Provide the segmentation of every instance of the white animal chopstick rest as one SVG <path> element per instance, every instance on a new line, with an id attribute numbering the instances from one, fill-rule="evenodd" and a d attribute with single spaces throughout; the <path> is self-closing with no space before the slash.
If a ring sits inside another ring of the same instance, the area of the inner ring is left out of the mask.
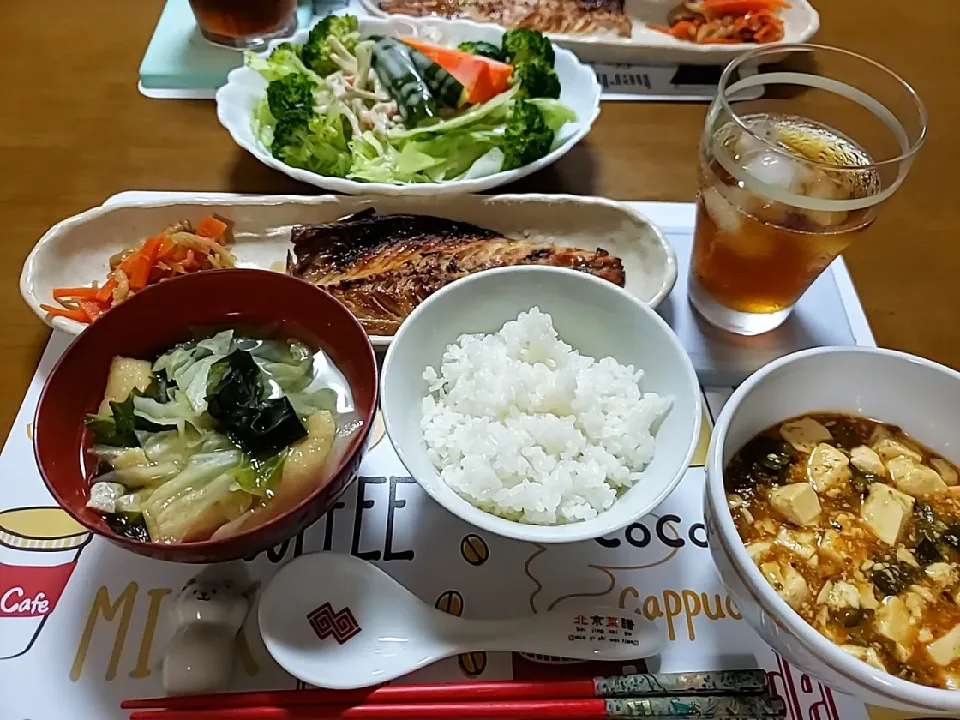
<path id="1" fill-rule="evenodd" d="M 209 568 L 187 582 L 175 599 L 173 610 L 174 632 L 162 662 L 162 679 L 165 690 L 172 694 L 211 692 L 225 689 L 229 686 L 233 671 L 236 637 L 248 613 L 256 586 L 235 578 L 220 576 Z"/>

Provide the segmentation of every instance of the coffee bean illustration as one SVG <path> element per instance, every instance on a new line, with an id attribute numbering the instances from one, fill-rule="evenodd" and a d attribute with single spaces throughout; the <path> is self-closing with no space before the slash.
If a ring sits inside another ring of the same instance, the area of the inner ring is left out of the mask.
<path id="1" fill-rule="evenodd" d="M 444 612 L 458 617 L 462 615 L 463 611 L 464 603 L 462 595 L 457 590 L 447 590 L 440 594 L 435 603 L 435 608 Z"/>
<path id="2" fill-rule="evenodd" d="M 489 549 L 485 540 L 477 534 L 468 534 L 461 540 L 460 547 L 460 551 L 462 556 L 466 562 L 473 566 L 482 566 L 489 558 Z"/>

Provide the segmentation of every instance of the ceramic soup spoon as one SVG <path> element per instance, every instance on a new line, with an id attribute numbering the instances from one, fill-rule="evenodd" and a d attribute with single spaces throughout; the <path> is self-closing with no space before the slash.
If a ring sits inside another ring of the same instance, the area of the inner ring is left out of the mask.
<path id="1" fill-rule="evenodd" d="M 578 603 L 573 600 L 553 612 L 505 621 L 463 619 L 430 607 L 374 565 L 351 556 L 326 552 L 302 556 L 285 565 L 266 587 L 260 599 L 258 615 L 260 630 L 267 649 L 282 668 L 298 679 L 320 688 L 349 689 L 381 684 L 458 653 L 477 651 L 514 651 L 583 660 L 626 661 L 658 654 L 664 639 L 653 623 L 621 609 Z"/>

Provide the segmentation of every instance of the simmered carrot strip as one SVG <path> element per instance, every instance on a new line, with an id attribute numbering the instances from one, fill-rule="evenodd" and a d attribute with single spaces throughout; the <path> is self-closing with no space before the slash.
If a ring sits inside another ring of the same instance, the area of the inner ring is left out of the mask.
<path id="1" fill-rule="evenodd" d="M 117 280 L 111 276 L 104 284 L 102 288 L 96 293 L 96 299 L 101 302 L 108 302 L 112 299 L 113 293 L 118 284 Z"/>
<path id="2" fill-rule="evenodd" d="M 57 288 L 53 290 L 53 297 L 58 300 L 63 299 L 95 298 L 98 292 L 98 288 L 95 284 L 90 287 L 79 287 Z"/>
<path id="3" fill-rule="evenodd" d="M 198 224 L 196 228 L 196 234 L 200 236 L 215 239 L 221 238 L 225 233 L 228 227 L 226 223 L 213 216 L 209 216 L 202 219 Z"/>
<path id="4" fill-rule="evenodd" d="M 49 314 L 55 316 L 60 316 L 80 322 L 87 323 L 90 319 L 85 311 L 80 308 L 68 308 L 58 307 L 42 304 L 39 306 Z"/>
<path id="5" fill-rule="evenodd" d="M 91 322 L 94 321 L 104 314 L 109 307 L 93 299 L 82 299 L 78 301 L 79 307 L 87 316 Z"/>
<path id="6" fill-rule="evenodd" d="M 767 11 L 774 11 L 791 7 L 789 3 L 782 0 L 701 0 L 699 7 L 704 14 L 711 15 L 739 15 Z"/>

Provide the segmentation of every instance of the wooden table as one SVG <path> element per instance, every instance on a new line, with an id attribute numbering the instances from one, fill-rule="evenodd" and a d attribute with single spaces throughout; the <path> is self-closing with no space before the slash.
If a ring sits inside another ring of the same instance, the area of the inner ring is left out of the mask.
<path id="1" fill-rule="evenodd" d="M 100 0 L 95 7 L 73 0 L 3 3 L 0 14 L 6 38 L 0 46 L 0 62 L 5 80 L 0 113 L 0 269 L 0 311 L 6 326 L 0 336 L 0 429 L 6 434 L 48 336 L 48 331 L 21 300 L 17 286 L 22 261 L 40 235 L 57 221 L 103 202 L 110 195 L 128 189 L 309 193 L 316 191 L 264 166 L 236 146 L 217 122 L 211 102 L 150 100 L 137 92 L 137 70 L 164 0 Z M 913 83 L 932 116 L 929 139 L 906 183 L 846 257 L 879 344 L 913 352 L 960 368 L 960 245 L 951 222 L 958 195 L 953 170 L 960 170 L 956 128 L 960 110 L 956 69 L 960 64 L 960 16 L 950 11 L 918 12 L 918 3 L 868 0 L 814 0 L 823 15 L 819 41 L 858 51 L 889 66 Z M 691 201 L 695 193 L 695 158 L 706 105 L 700 104 L 606 103 L 590 136 L 560 163 L 508 190 L 594 194 L 616 199 Z"/>

